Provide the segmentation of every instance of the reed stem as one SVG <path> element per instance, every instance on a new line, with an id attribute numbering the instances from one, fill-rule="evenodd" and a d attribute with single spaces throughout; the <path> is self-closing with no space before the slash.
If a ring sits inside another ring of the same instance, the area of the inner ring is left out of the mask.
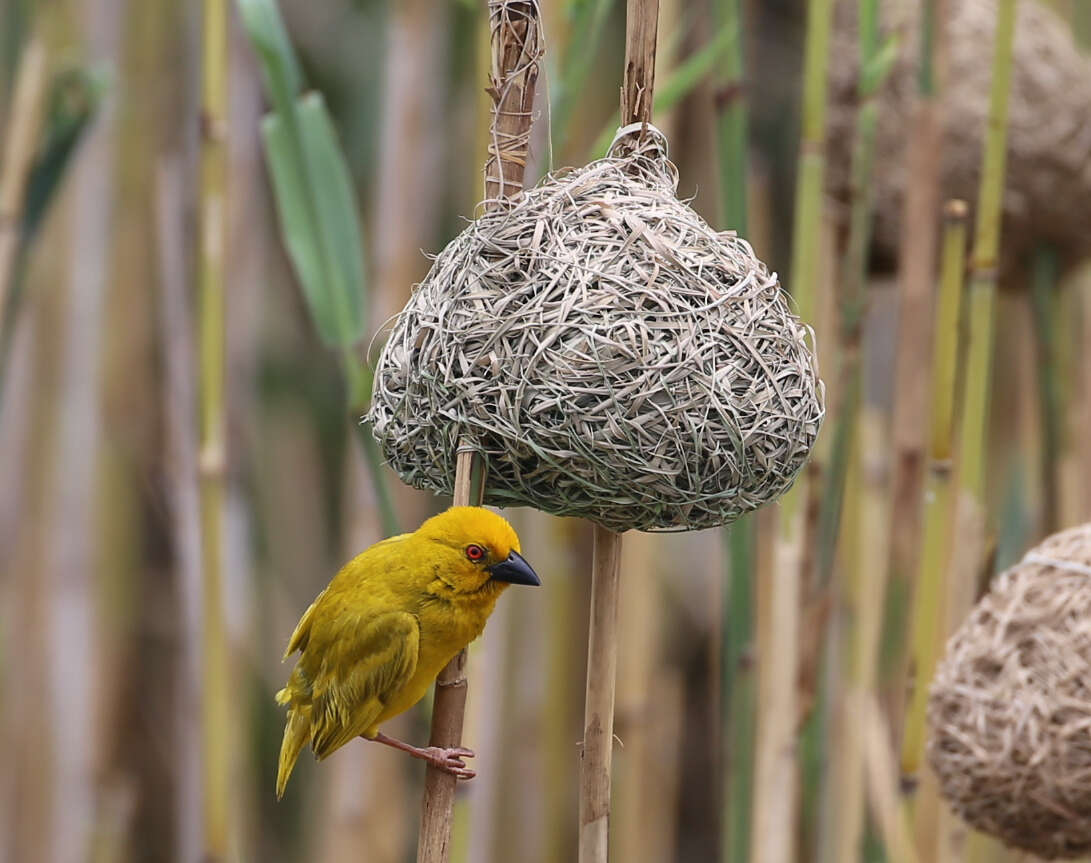
<path id="1" fill-rule="evenodd" d="M 923 0 L 920 27 L 920 71 L 907 144 L 906 169 L 913 182 L 906 185 L 899 256 L 899 316 L 895 365 L 894 406 L 889 555 L 884 580 L 888 582 L 885 626 L 887 650 L 883 674 L 886 714 L 898 738 L 904 710 L 906 676 L 908 669 L 908 613 L 920 551 L 921 517 L 920 503 L 923 488 L 929 394 L 926 385 L 929 376 L 921 370 L 921 358 L 932 344 L 932 308 L 937 232 L 934 217 L 940 206 L 939 178 L 942 148 L 940 125 L 943 52 L 947 1 Z"/>
<path id="2" fill-rule="evenodd" d="M 204 630 L 202 723 L 204 782 L 205 860 L 227 861 L 231 836 L 230 759 L 229 742 L 231 690 L 228 649 L 223 608 L 223 540 L 226 460 L 224 378 L 225 336 L 224 301 L 226 263 L 227 103 L 227 0 L 203 0 L 203 59 L 201 169 L 201 222 L 199 294 L 200 306 L 199 360 L 200 366 L 200 448 L 199 453 L 201 532 L 201 558 Z"/>
<path id="3" fill-rule="evenodd" d="M 994 329 L 997 262 L 1005 179 L 1008 115 L 1016 5 L 1016 0 L 998 0 L 994 63 L 981 182 L 977 206 L 973 253 L 971 257 L 968 302 L 970 317 L 969 340 L 959 453 L 960 489 L 984 511 L 987 443 L 987 425 Z"/>
<path id="4" fill-rule="evenodd" d="M 616 664 L 618 587 L 621 552 L 621 535 L 595 524 L 593 538 L 592 584 L 585 707 L 584 737 L 579 770 L 579 834 L 578 857 L 580 863 L 605 863 L 608 859 L 609 823 Z M 620 116 L 622 125 L 651 122 L 654 90 L 656 49 L 660 0 L 626 0 L 626 45 Z"/>
<path id="5" fill-rule="evenodd" d="M 579 765 L 579 841 L 578 858 L 581 863 L 606 863 L 608 856 L 608 829 L 609 825 L 616 667 L 617 661 L 618 609 L 621 535 L 595 524 L 594 534 L 584 733 Z"/>
<path id="6" fill-rule="evenodd" d="M 866 794 L 865 752 L 859 725 L 867 705 L 874 701 L 874 688 L 883 606 L 884 582 L 875 576 L 886 553 L 883 530 L 886 511 L 884 470 L 887 458 L 883 418 L 877 406 L 867 404 L 858 415 L 858 441 L 846 483 L 842 562 L 838 577 L 843 613 L 839 641 L 844 645 L 843 656 L 847 673 L 840 691 L 831 699 L 837 701 L 835 742 L 837 755 L 830 767 L 835 816 L 834 829 L 828 833 L 833 847 L 823 858 L 834 863 L 859 859 L 864 834 Z"/>
<path id="7" fill-rule="evenodd" d="M 800 609 L 805 535 L 805 503 L 808 498 L 808 476 L 805 470 L 780 502 L 770 582 L 757 591 L 758 672 L 757 677 L 757 735 L 755 754 L 750 854 L 750 863 L 789 863 L 794 859 L 798 782 L 798 768 L 795 752 L 797 734 Z M 832 0 L 809 0 L 803 76 L 804 100 L 795 205 L 790 277 L 791 292 L 800 316 L 804 321 L 813 321 L 817 307 L 815 283 L 820 267 L 822 205 L 824 182 L 828 60 L 832 14 Z"/>
<path id="8" fill-rule="evenodd" d="M 1062 366 L 1059 356 L 1064 335 L 1058 319 L 1058 300 L 1059 261 L 1056 250 L 1047 245 L 1041 245 L 1034 251 L 1031 297 L 1034 323 L 1039 409 L 1042 442 L 1039 455 L 1042 490 L 1042 515 L 1041 532 L 1049 535 L 1060 528 L 1061 491 L 1061 478 L 1060 474 L 1064 423 L 1064 387 L 1061 380 Z"/>
<path id="9" fill-rule="evenodd" d="M 718 151 L 720 167 L 720 207 L 725 229 L 747 236 L 748 144 L 748 122 L 745 83 L 745 66 L 743 46 L 743 13 L 741 0 L 717 0 L 715 7 L 718 29 L 727 34 L 716 97 L 716 105 L 718 113 Z"/>
<path id="10" fill-rule="evenodd" d="M 955 505 L 954 532 L 957 537 L 948 566 L 946 625 L 949 633 L 969 611 L 975 598 L 979 579 L 987 563 L 987 515 L 986 492 L 989 413 L 997 283 L 997 263 L 1005 179 L 1008 113 L 1017 0 L 998 0 L 990 104 L 988 115 L 967 298 L 969 321 L 965 366 L 965 381 L 959 423 L 957 499 Z M 949 836 L 938 836 L 940 857 L 948 854 Z M 929 679 L 918 673 L 916 686 L 928 687 Z"/>
<path id="11" fill-rule="evenodd" d="M 542 44 L 538 0 L 511 0 L 490 6 L 490 28 L 492 43 L 491 95 L 494 101 L 489 157 L 485 169 L 487 207 L 499 206 L 502 199 L 521 193 Z M 431 766 L 427 767 L 417 855 L 418 863 L 448 863 L 450 858 L 456 778 Z M 429 745 L 447 748 L 461 745 L 467 690 L 465 671 L 467 655 L 463 649 L 437 677 Z M 485 488 L 485 467 L 481 457 L 472 450 L 472 442 L 462 439 L 459 443 L 453 505 L 482 505 Z"/>
<path id="12" fill-rule="evenodd" d="M 722 858 L 725 863 L 745 863 L 750 841 L 750 795 L 753 778 L 756 693 L 754 664 L 752 660 L 754 603 L 752 586 L 755 531 L 755 521 L 747 516 L 725 530 L 729 561 L 722 611 L 722 708 L 725 774 Z M 745 84 L 743 40 L 743 13 L 741 0 L 718 0 L 715 7 L 717 29 L 728 34 L 716 97 L 718 116 L 718 148 L 720 175 L 720 207 L 724 227 L 746 237 L 748 226 L 748 124 Z"/>
<path id="13" fill-rule="evenodd" d="M 925 749 L 926 735 L 925 721 L 929 681 L 933 675 L 943 641 L 946 602 L 945 589 L 951 540 L 954 413 L 960 311 L 964 280 L 967 207 L 963 201 L 953 200 L 945 205 L 941 277 L 938 302 L 934 312 L 929 447 L 927 473 L 923 495 L 922 533 L 919 540 L 921 548 L 911 620 L 913 665 L 916 679 L 901 744 L 902 787 L 905 791 L 906 823 L 920 781 L 919 772 Z M 919 813 L 927 821 L 935 808 L 927 804 Z M 919 847 L 923 850 L 930 838 L 918 832 Z"/>
<path id="14" fill-rule="evenodd" d="M 851 170 L 851 194 L 848 241 L 841 279 L 839 342 L 839 407 L 832 412 L 836 418 L 830 462 L 819 525 L 818 577 L 821 584 L 829 583 L 835 563 L 845 482 L 857 424 L 861 389 L 861 353 L 862 331 L 867 302 L 866 287 L 874 195 L 872 184 L 878 121 L 877 93 L 884 77 L 866 72 L 876 65 L 879 53 L 878 0 L 859 0 L 859 55 L 860 77 L 858 85 L 859 106 L 855 126 Z"/>

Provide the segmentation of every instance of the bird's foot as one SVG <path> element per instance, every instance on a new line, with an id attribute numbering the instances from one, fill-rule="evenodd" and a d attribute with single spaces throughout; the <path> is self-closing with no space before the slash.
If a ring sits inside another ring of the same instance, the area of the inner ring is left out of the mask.
<path id="1" fill-rule="evenodd" d="M 430 747 L 420 748 L 391 737 L 380 732 L 370 739 L 401 750 L 415 757 L 423 760 L 441 771 L 454 775 L 457 779 L 466 780 L 474 778 L 476 774 L 473 770 L 467 767 L 462 759 L 474 757 L 474 751 L 463 747 L 446 748 L 442 747 Z"/>
<path id="2" fill-rule="evenodd" d="M 475 753 L 471 750 L 463 747 L 446 748 L 438 747 L 428 747 L 421 750 L 421 757 L 436 768 L 452 775 L 461 780 L 470 780 L 476 776 L 475 771 L 467 767 L 463 759 L 474 757 Z"/>

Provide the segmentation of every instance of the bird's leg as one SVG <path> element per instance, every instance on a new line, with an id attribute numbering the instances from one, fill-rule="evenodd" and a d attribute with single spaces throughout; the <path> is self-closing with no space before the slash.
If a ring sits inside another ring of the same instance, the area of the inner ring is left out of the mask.
<path id="1" fill-rule="evenodd" d="M 453 775 L 458 779 L 467 780 L 474 778 L 476 772 L 467 767 L 462 759 L 474 757 L 473 751 L 463 747 L 448 748 L 436 747 L 419 748 L 379 732 L 372 738 L 367 738 L 403 751 L 414 757 L 424 760 L 438 769 Z"/>

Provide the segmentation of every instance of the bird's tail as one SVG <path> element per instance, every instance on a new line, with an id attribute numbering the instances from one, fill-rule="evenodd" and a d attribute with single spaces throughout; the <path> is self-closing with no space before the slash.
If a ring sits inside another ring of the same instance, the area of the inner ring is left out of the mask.
<path id="1" fill-rule="evenodd" d="M 290 703 L 291 697 L 286 688 L 277 694 L 277 702 L 290 704 L 279 757 L 276 791 L 277 799 L 281 799 L 290 776 L 303 746 L 308 741 L 311 724 L 310 719 L 311 710 L 309 705 Z"/>

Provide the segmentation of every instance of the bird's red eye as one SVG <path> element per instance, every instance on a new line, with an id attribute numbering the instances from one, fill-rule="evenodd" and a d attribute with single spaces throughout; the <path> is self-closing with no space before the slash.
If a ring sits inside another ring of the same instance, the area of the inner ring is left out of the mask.
<path id="1" fill-rule="evenodd" d="M 469 560 L 474 562 L 478 562 L 484 559 L 486 555 L 485 549 L 478 545 L 469 545 L 466 549 L 466 555 Z"/>

